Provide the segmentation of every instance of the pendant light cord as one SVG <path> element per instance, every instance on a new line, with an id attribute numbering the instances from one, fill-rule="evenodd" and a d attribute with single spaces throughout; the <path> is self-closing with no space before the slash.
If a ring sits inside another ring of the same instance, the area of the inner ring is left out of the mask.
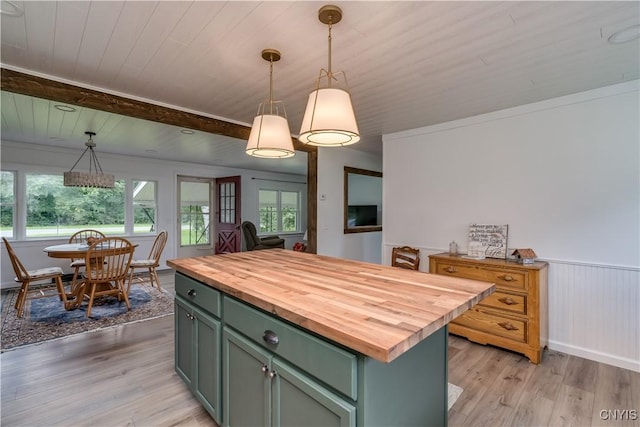
<path id="1" fill-rule="evenodd" d="M 332 27 L 332 18 L 330 14 L 329 18 L 328 29 L 329 29 L 328 40 L 328 71 L 327 75 L 328 81 L 328 87 L 332 87 L 332 83 L 331 81 L 333 77 L 332 74 L 332 57 L 331 53 L 332 45 L 332 37 L 331 33 Z"/>
<path id="2" fill-rule="evenodd" d="M 273 114 L 273 54 L 271 54 L 270 59 L 270 87 L 269 96 L 270 114 Z"/>

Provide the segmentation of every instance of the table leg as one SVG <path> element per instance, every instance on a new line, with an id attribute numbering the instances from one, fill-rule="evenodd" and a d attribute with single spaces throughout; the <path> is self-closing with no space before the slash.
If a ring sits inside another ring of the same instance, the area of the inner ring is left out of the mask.
<path id="1" fill-rule="evenodd" d="M 67 294 L 67 301 L 65 305 L 65 310 L 71 310 L 76 308 L 80 306 L 83 300 L 85 288 L 85 281 L 81 280 L 72 285 L 70 294 Z"/>

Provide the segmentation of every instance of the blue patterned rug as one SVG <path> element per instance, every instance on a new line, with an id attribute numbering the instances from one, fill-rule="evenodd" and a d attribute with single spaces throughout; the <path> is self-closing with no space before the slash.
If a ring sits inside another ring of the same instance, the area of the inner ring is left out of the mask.
<path id="1" fill-rule="evenodd" d="M 14 306 L 17 293 L 14 289 L 3 293 L 2 298 L 2 309 L 1 350 L 4 351 L 11 348 L 112 326 L 167 315 L 173 313 L 173 296 L 167 292 L 161 291 L 148 285 L 140 285 L 134 284 L 130 291 L 129 298 L 131 310 L 127 311 L 126 305 L 115 297 L 107 296 L 96 298 L 92 307 L 91 318 L 86 317 L 87 304 L 86 300 L 79 308 L 66 311 L 57 296 L 26 301 L 23 318 L 17 318 Z"/>

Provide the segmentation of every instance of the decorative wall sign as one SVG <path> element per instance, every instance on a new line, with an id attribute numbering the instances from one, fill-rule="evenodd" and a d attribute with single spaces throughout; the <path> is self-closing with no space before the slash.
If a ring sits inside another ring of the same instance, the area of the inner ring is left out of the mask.
<path id="1" fill-rule="evenodd" d="M 476 258 L 495 258 L 506 259 L 507 255 L 507 245 L 508 225 L 474 224 L 469 225 L 469 239 L 468 256 Z"/>

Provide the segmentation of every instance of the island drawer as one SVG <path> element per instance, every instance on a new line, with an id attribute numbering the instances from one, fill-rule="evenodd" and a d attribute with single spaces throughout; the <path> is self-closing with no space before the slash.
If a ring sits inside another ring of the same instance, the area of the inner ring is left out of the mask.
<path id="1" fill-rule="evenodd" d="M 205 284 L 183 275 L 180 273 L 176 273 L 175 278 L 175 292 L 185 300 L 202 308 L 208 312 L 219 318 L 221 315 L 221 295 L 219 291 L 210 287 Z"/>
<path id="2" fill-rule="evenodd" d="M 223 300 L 223 307 L 225 323 L 242 333 L 255 342 L 325 383 L 353 400 L 357 400 L 357 356 L 330 343 L 247 305 L 224 295 Z"/>

